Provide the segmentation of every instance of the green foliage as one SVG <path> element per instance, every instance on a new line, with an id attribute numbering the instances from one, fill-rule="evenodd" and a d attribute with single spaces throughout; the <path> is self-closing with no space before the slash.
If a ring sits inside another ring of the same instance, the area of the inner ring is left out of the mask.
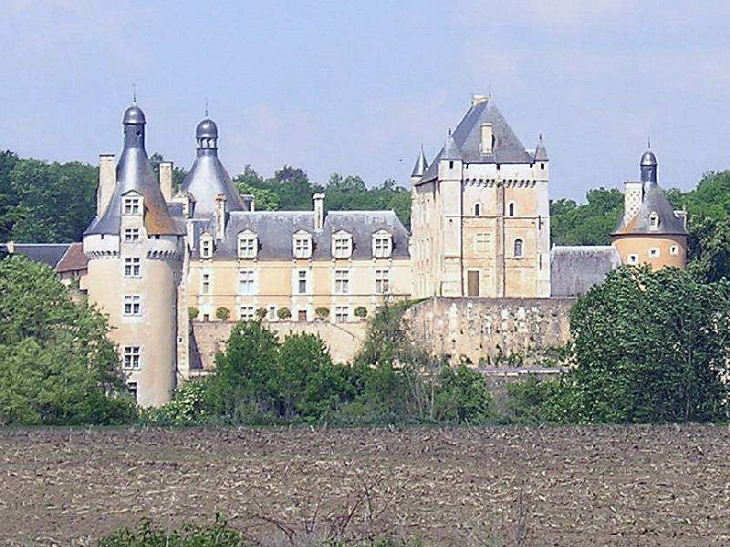
<path id="1" fill-rule="evenodd" d="M 190 319 L 191 320 L 195 320 L 199 315 L 199 309 L 196 307 L 189 307 L 188 310 L 188 315 Z"/>
<path id="2" fill-rule="evenodd" d="M 551 233 L 552 243 L 556 245 L 606 245 L 611 243 L 610 235 L 623 212 L 623 194 L 617 189 L 598 188 L 589 191 L 586 196 L 587 204 L 578 205 L 571 199 L 561 199 L 551 202 L 550 206 L 551 220 Z"/>
<path id="3" fill-rule="evenodd" d="M 282 307 L 277 309 L 277 317 L 282 320 L 287 320 L 291 318 L 292 314 L 291 315 L 291 310 L 287 307 Z"/>
<path id="4" fill-rule="evenodd" d="M 169 532 L 162 528 L 154 526 L 150 518 L 143 519 L 139 526 L 134 530 L 124 528 L 101 538 L 98 543 L 99 547 L 244 547 L 252 544 L 245 539 L 243 533 L 230 527 L 222 517 L 216 514 L 216 521 L 211 525 L 205 526 L 185 525 L 179 530 Z"/>
<path id="5" fill-rule="evenodd" d="M 555 414 L 559 399 L 566 394 L 561 392 L 561 383 L 559 379 L 540 379 L 534 374 L 529 374 L 525 380 L 515 382 L 507 385 L 507 391 L 509 395 L 507 402 L 507 418 L 515 423 L 527 424 L 551 422 L 559 419 Z"/>
<path id="6" fill-rule="evenodd" d="M 228 320 L 230 317 L 230 309 L 226 307 L 218 307 L 216 310 L 216 318 L 220 320 Z"/>
<path id="7" fill-rule="evenodd" d="M 143 423 L 150 423 L 156 425 L 184 425 L 201 423 L 207 421 L 209 414 L 207 410 L 205 397 L 209 379 L 188 380 L 174 393 L 171 401 L 158 408 L 143 409 L 141 418 Z"/>
<path id="8" fill-rule="evenodd" d="M 315 314 L 321 319 L 326 319 L 330 314 L 330 309 L 327 307 L 317 307 L 315 310 Z"/>
<path id="9" fill-rule="evenodd" d="M 727 373 L 730 344 L 730 285 L 725 281 L 702 285 L 686 271 L 666 269 L 655 272 L 645 269 L 621 268 L 612 272 L 604 283 L 595 287 L 571 309 L 571 330 L 574 341 L 574 357 L 578 367 L 563 382 L 564 396 L 560 403 L 564 420 L 584 422 L 675 422 L 716 420 L 725 416 L 725 401 L 729 391 L 721 378 Z"/>
<path id="10" fill-rule="evenodd" d="M 87 305 L 74 302 L 51 268 L 22 257 L 7 257 L 0 262 L 0 374 L 0 424 L 100 424 L 125 423 L 135 418 L 136 408 L 129 396 L 108 396 L 125 391 L 119 372 L 118 359 L 113 343 L 106 337 L 107 325 L 103 316 Z"/>
<path id="11" fill-rule="evenodd" d="M 367 317 L 367 308 L 366 308 L 362 306 L 355 307 L 354 314 L 356 317 L 363 318 Z"/>
<path id="12" fill-rule="evenodd" d="M 173 164 L 172 177 L 172 187 L 173 193 L 177 192 L 180 188 L 187 174 L 188 173 L 184 170 Z M 159 153 L 153 153 L 148 159 L 150 165 L 156 177 L 156 180 L 159 180 L 159 167 L 160 163 L 165 162 L 165 158 Z"/>
<path id="13" fill-rule="evenodd" d="M 261 320 L 265 319 L 267 315 L 267 311 L 265 307 L 261 307 L 256 310 L 255 314 L 257 318 L 257 319 Z"/>
<path id="14" fill-rule="evenodd" d="M 491 415 L 492 398 L 482 374 L 463 365 L 456 368 L 444 367 L 440 371 L 438 379 L 438 388 L 434 403 L 434 418 L 439 422 L 475 423 L 487 421 Z"/>

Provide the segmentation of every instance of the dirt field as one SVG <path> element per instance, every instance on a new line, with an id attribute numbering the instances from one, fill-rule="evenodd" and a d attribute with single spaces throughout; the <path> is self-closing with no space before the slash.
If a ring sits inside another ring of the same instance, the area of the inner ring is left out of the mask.
<path id="1" fill-rule="evenodd" d="M 145 514 L 164 525 L 211 521 L 217 511 L 266 545 L 306 545 L 330 536 L 359 537 L 382 532 L 423 539 L 426 545 L 702 545 L 730 543 L 730 432 L 727 427 L 672 426 L 664 427 L 629 427 L 348 430 L 273 429 L 179 430 L 0 429 L 0 545 L 94 545 L 93 538 L 124 525 L 135 526 Z"/>

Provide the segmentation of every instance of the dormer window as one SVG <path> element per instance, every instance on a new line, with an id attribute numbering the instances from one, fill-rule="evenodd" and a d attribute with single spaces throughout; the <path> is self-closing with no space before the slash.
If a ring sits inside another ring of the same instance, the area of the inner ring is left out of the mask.
<path id="1" fill-rule="evenodd" d="M 650 225 L 650 229 L 655 230 L 659 229 L 659 217 L 657 213 L 653 211 L 650 215 L 649 219 Z"/>
<path id="2" fill-rule="evenodd" d="M 257 236 L 252 232 L 247 230 L 238 234 L 238 258 L 251 259 L 256 258 L 258 249 L 258 243 Z"/>
<path id="3" fill-rule="evenodd" d="M 379 258 L 389 258 L 392 253 L 392 235 L 385 231 L 380 231 L 373 234 L 372 248 L 374 257 Z"/>
<path id="4" fill-rule="evenodd" d="M 213 250 L 213 237 L 209 234 L 204 234 L 200 240 L 200 258 L 207 259 L 212 258 Z"/>
<path id="5" fill-rule="evenodd" d="M 123 202 L 123 215 L 140 215 L 142 208 L 142 198 L 138 196 L 130 196 L 128 197 L 124 197 Z"/>
<path id="6" fill-rule="evenodd" d="M 302 259 L 307 259 L 312 257 L 312 239 L 310 234 L 305 231 L 300 231 L 293 235 L 293 253 L 295 258 Z"/>
<path id="7" fill-rule="evenodd" d="M 344 231 L 340 231 L 333 235 L 332 242 L 332 254 L 333 258 L 342 259 L 347 259 L 351 257 L 352 253 L 352 236 L 348 233 Z"/>

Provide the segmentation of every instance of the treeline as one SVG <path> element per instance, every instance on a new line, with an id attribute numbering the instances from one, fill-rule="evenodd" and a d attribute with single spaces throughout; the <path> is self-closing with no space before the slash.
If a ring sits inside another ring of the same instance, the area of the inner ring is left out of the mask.
<path id="1" fill-rule="evenodd" d="M 96 212 L 96 191 L 98 184 L 98 167 L 78 162 L 54 163 L 22 158 L 10 151 L 0 152 L 0 241 L 33 242 L 53 243 L 79 241 Z M 309 210 L 312 206 L 312 193 L 326 191 L 326 207 L 333 210 L 353 210 L 394 209 L 406 226 L 410 225 L 410 193 L 390 180 L 370 189 L 360 177 L 333 173 L 326 185 L 312 183 L 302 169 L 286 166 L 266 180 L 249 167 L 234 179 L 241 192 L 254 194 L 257 209 L 264 210 L 284 209 Z M 186 174 L 185 170 L 176 167 L 173 171 L 173 186 L 179 188 Z M 156 174 L 163 156 L 157 153 L 150 155 L 150 163 Z"/>

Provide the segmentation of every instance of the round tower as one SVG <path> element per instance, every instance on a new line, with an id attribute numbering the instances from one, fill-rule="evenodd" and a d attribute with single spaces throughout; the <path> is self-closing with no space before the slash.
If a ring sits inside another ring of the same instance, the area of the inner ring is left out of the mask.
<path id="1" fill-rule="evenodd" d="M 171 216 L 159 185 L 149 165 L 145 145 L 145 115 L 136 104 L 126 110 L 123 117 L 124 147 L 117 166 L 112 194 L 103 210 L 99 211 L 84 235 L 84 251 L 88 258 L 88 296 L 108 317 L 111 328 L 109 335 L 119 347 L 121 365 L 128 384 L 141 406 L 159 406 L 169 401 L 176 384 L 177 288 L 180 279 L 182 230 Z"/>

